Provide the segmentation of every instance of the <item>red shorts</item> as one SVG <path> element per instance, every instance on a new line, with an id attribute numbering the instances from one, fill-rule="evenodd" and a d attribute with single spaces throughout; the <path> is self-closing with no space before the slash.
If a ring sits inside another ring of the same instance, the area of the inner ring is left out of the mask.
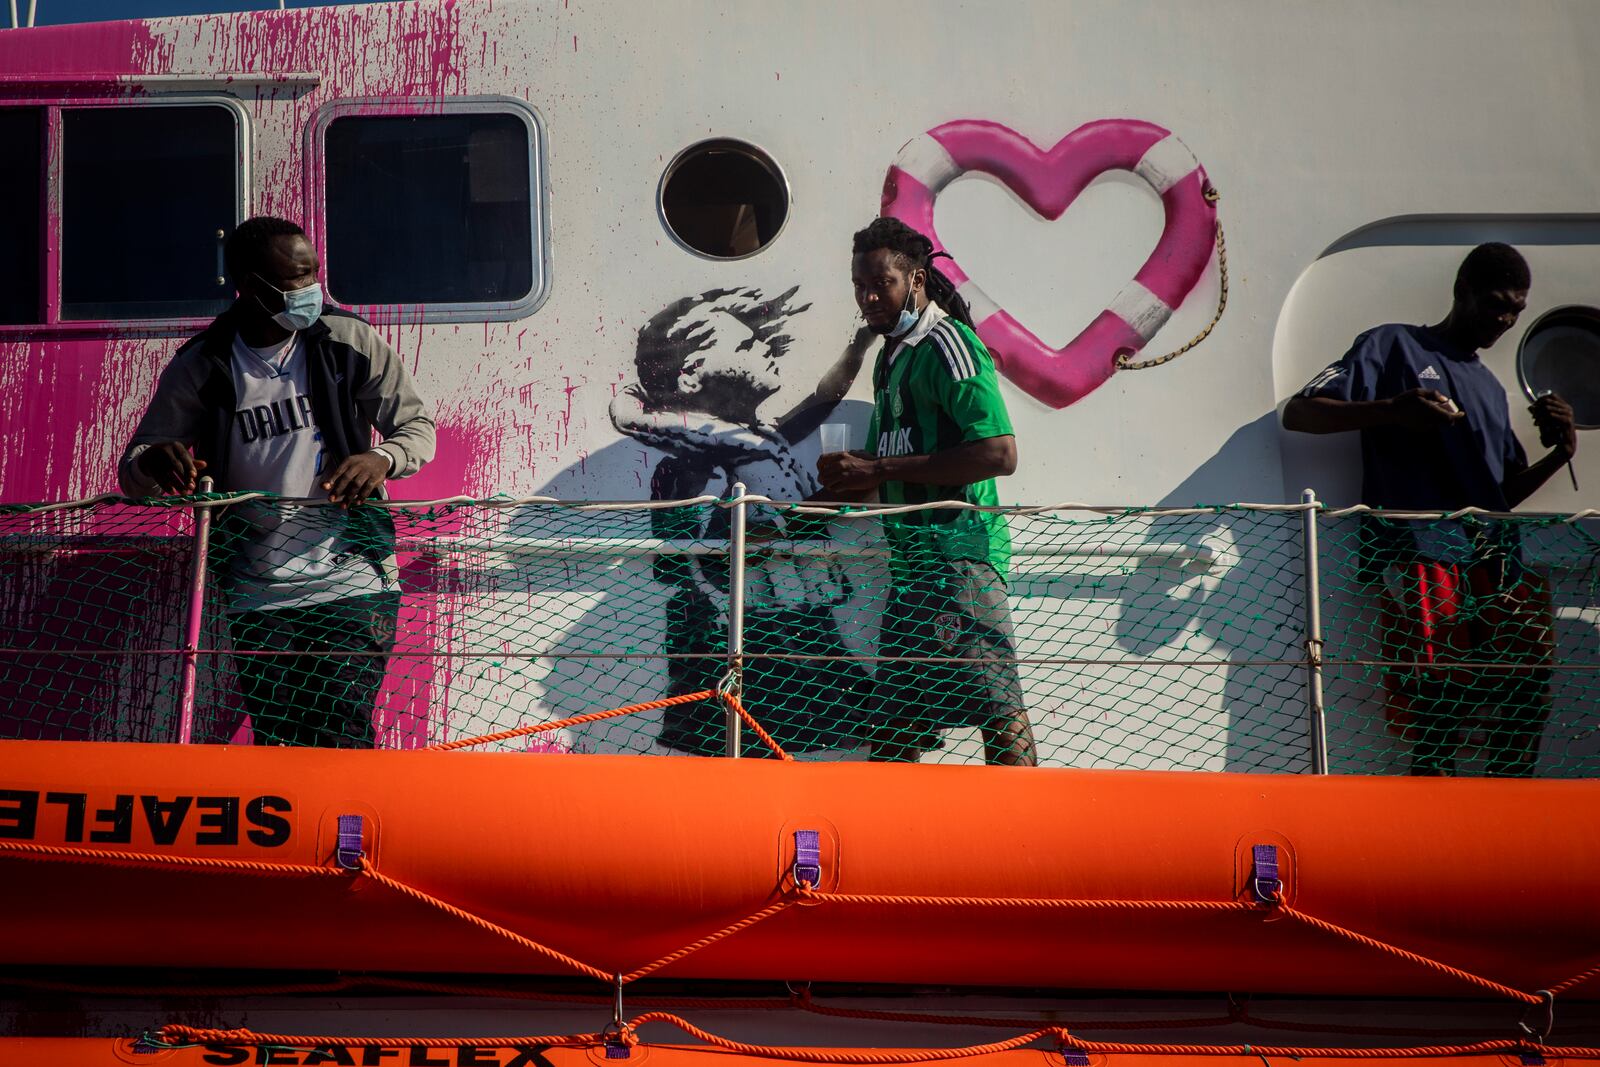
<path id="1" fill-rule="evenodd" d="M 1531 709 L 1508 707 L 1514 693 L 1522 703 L 1535 699 L 1547 704 L 1548 669 L 1555 661 L 1554 617 L 1548 585 L 1541 577 L 1525 569 L 1508 583 L 1499 562 L 1468 565 L 1422 561 L 1386 568 L 1381 598 L 1386 714 L 1390 730 L 1399 733 L 1413 721 L 1413 709 L 1419 701 L 1455 703 L 1470 717 L 1492 722 L 1510 715 L 1526 720 Z"/>

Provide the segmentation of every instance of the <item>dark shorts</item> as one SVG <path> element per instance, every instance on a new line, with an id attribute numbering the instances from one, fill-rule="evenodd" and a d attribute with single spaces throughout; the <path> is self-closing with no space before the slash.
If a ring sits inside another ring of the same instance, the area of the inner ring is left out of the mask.
<path id="1" fill-rule="evenodd" d="M 927 575 L 892 588 L 885 610 L 878 654 L 885 657 L 908 657 L 907 661 L 881 660 L 877 675 L 882 702 L 876 743 L 926 751 L 942 746 L 941 730 L 987 725 L 1025 714 L 1025 703 L 1015 660 L 1014 632 L 1004 582 L 990 564 L 971 561 L 943 561 Z M 951 657 L 973 662 L 918 662 L 923 657 Z"/>
<path id="2" fill-rule="evenodd" d="M 293 608 L 239 613 L 230 618 L 230 631 L 236 651 L 280 653 L 273 655 L 243 655 L 236 657 L 239 681 L 257 744 L 369 749 L 374 743 L 372 712 L 394 641 L 400 594 L 382 593 Z"/>

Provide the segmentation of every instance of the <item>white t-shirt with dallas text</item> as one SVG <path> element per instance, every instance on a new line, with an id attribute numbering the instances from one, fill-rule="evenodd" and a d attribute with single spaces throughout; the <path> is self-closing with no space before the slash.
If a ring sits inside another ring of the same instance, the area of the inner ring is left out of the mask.
<path id="1" fill-rule="evenodd" d="M 383 591 L 389 586 L 378 565 L 351 549 L 346 534 L 347 514 L 338 507 L 289 505 L 276 501 L 247 502 L 235 509 L 252 528 L 229 556 L 228 606 L 231 612 L 284 609 Z M 279 344 L 256 350 L 235 337 L 231 365 L 237 404 L 230 430 L 228 484 L 217 487 L 225 492 L 262 491 L 289 498 L 327 498 L 320 484 L 327 458 L 311 407 L 308 365 L 298 333 Z"/>

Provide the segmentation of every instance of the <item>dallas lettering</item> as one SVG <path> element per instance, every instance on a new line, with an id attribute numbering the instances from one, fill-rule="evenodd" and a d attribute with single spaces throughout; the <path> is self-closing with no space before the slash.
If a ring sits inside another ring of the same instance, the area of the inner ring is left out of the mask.
<path id="1" fill-rule="evenodd" d="M 236 410 L 236 422 L 242 443 L 248 443 L 294 433 L 314 425 L 309 396 L 301 394 L 292 400 L 286 399 L 276 401 L 269 405 L 260 405 Z"/>
<path id="2" fill-rule="evenodd" d="M 259 847 L 278 847 L 287 843 L 292 832 L 290 801 L 270 794 L 247 799 L 235 796 L 174 796 L 115 794 L 108 804 L 83 792 L 0 789 L 0 839 L 35 840 L 39 835 L 41 821 L 61 825 L 61 840 L 70 843 L 132 844 L 136 824 L 146 828 L 153 845 L 174 845 L 183 837 L 197 846 L 235 846 L 242 838 Z"/>

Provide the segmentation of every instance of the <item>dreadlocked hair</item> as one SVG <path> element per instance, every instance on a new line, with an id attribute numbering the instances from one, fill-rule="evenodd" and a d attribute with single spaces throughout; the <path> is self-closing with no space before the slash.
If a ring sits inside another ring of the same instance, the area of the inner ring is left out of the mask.
<path id="1" fill-rule="evenodd" d="M 926 271 L 926 287 L 929 297 L 947 313 L 970 328 L 975 328 L 969 304 L 957 294 L 955 285 L 931 263 L 938 257 L 950 258 L 946 252 L 936 251 L 930 239 L 898 219 L 890 217 L 880 217 L 853 236 L 853 254 L 858 255 L 883 249 L 891 252 L 898 266 L 907 271 L 918 269 Z"/>
<path id="2" fill-rule="evenodd" d="M 304 230 L 297 224 L 289 220 L 271 216 L 255 216 L 243 222 L 227 237 L 224 247 L 224 257 L 227 273 L 236 285 L 251 273 L 260 269 L 265 262 L 272 240 L 281 237 L 304 236 Z"/>

